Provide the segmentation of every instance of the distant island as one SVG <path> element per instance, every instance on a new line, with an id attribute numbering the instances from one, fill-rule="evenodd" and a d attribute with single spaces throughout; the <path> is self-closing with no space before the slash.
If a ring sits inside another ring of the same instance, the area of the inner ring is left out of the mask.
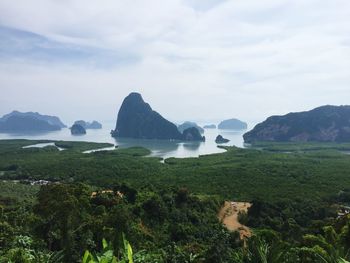
<path id="1" fill-rule="evenodd" d="M 204 133 L 204 129 L 195 123 L 193 122 L 187 121 L 182 124 L 178 126 L 178 129 L 182 134 L 186 129 L 194 127 L 202 134 Z"/>
<path id="2" fill-rule="evenodd" d="M 350 142 L 350 106 L 332 106 L 328 105 L 316 108 L 310 111 L 291 113 L 281 116 L 273 116 L 261 123 L 255 126 L 255 128 L 244 135 L 244 142 L 251 143 L 257 141 L 295 142 L 308 142 L 312 141 L 319 142 Z"/>
<path id="3" fill-rule="evenodd" d="M 102 124 L 96 121 L 95 120 L 90 123 L 91 122 L 87 122 L 83 120 L 77 120 L 79 121 L 75 121 L 74 125 L 75 124 L 81 125 L 85 129 L 102 129 Z"/>
<path id="4" fill-rule="evenodd" d="M 74 135 L 84 135 L 86 134 L 86 130 L 82 125 L 78 124 L 74 124 L 70 129 L 71 130 L 71 134 Z"/>
<path id="5" fill-rule="evenodd" d="M 230 141 L 230 140 L 225 138 L 221 135 L 218 135 L 215 140 L 216 143 L 219 144 L 226 143 Z"/>
<path id="6" fill-rule="evenodd" d="M 244 130 L 248 128 L 247 123 L 244 122 L 240 120 L 233 118 L 231 119 L 225 120 L 221 122 L 218 126 L 218 129 L 222 129 L 239 130 Z"/>
<path id="7" fill-rule="evenodd" d="M 185 141 L 204 141 L 206 137 L 202 137 L 196 127 L 192 127 L 185 129 L 182 134 L 175 124 L 167 120 L 157 112 L 152 109 L 150 105 L 143 100 L 141 94 L 133 92 L 128 95 L 124 100 L 119 111 L 115 130 L 111 130 L 112 137 L 122 137 L 140 139 L 178 140 Z"/>
<path id="8" fill-rule="evenodd" d="M 5 115 L 0 119 L 0 132 L 11 133 L 41 132 L 56 131 L 66 127 L 61 121 L 58 117 L 54 116 L 42 115 L 36 112 L 27 112 L 23 113 L 18 111 L 14 111 Z"/>
<path id="9" fill-rule="evenodd" d="M 205 137 L 200 134 L 199 130 L 195 127 L 192 127 L 185 129 L 183 133 L 183 140 L 188 141 L 205 141 Z"/>
<path id="10" fill-rule="evenodd" d="M 216 125 L 215 124 L 211 124 L 209 125 L 204 125 L 203 128 L 206 129 L 216 129 Z"/>

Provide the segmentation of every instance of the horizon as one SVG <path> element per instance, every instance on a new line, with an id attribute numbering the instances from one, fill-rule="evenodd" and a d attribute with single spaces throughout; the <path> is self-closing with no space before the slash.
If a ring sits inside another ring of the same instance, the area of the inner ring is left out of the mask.
<path id="1" fill-rule="evenodd" d="M 225 120 L 233 119 L 237 119 L 246 123 L 248 126 L 247 130 L 254 128 L 258 124 L 264 121 L 269 117 L 274 116 L 282 116 L 286 114 L 276 114 L 278 115 L 274 115 L 268 116 L 263 120 L 247 121 L 234 116 L 229 118 L 223 119 L 218 119 L 204 120 L 206 119 L 199 120 L 183 119 L 173 120 L 169 120 L 176 125 L 179 125 L 185 122 L 194 122 L 200 126 L 209 125 L 213 124 L 217 126 L 221 122 Z M 53 114 L 47 114 L 42 112 L 34 111 L 22 111 L 15 109 L 11 111 L 4 114 L 0 115 L 0 118 L 7 114 L 14 112 L 29 113 L 27 112 L 37 113 L 41 115 L 45 115 L 57 117 L 69 128 L 76 121 L 82 120 L 88 122 L 97 121 L 103 124 L 112 125 L 116 125 L 117 119 L 118 111 L 114 119 L 78 119 L 80 118 L 66 120 L 57 115 Z M 350 105 L 332 105 L 329 104 L 325 105 L 321 105 L 315 108 L 304 111 L 309 111 L 320 107 L 331 106 L 339 107 L 350 106 Z M 151 109 L 155 111 L 162 115 L 166 119 L 168 118 L 153 108 Z M 295 112 L 297 111 L 292 111 L 287 113 L 297 113 L 302 111 Z M 147 101 L 144 102 L 148 103 Z M 136 92 L 131 92 L 134 93 Z"/>

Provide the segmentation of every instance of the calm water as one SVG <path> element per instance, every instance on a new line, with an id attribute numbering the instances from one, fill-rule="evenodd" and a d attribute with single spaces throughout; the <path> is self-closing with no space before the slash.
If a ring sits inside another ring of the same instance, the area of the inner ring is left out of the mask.
<path id="1" fill-rule="evenodd" d="M 216 136 L 220 133 L 223 137 L 230 139 L 230 143 L 222 144 L 220 145 L 243 147 L 243 135 L 246 131 L 234 131 L 226 130 L 206 129 L 205 132 L 206 142 L 178 142 L 155 140 L 142 140 L 121 138 L 115 139 L 110 136 L 110 131 L 114 128 L 114 124 L 105 124 L 101 130 L 87 130 L 87 135 L 77 136 L 73 136 L 68 128 L 58 131 L 36 134 L 6 134 L 0 133 L 0 139 L 12 139 L 53 140 L 76 141 L 103 142 L 107 142 L 116 145 L 120 148 L 126 148 L 136 146 L 141 146 L 147 148 L 152 151 L 151 155 L 164 158 L 173 157 L 183 158 L 184 157 L 197 157 L 200 155 L 224 152 L 224 150 L 217 147 L 215 140 Z"/>

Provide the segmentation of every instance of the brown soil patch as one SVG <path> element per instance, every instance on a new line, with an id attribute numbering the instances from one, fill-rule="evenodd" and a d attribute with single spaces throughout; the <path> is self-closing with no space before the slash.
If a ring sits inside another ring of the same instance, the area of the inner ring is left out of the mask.
<path id="1" fill-rule="evenodd" d="M 246 238 L 251 237 L 252 234 L 250 229 L 247 227 L 241 224 L 238 220 L 238 216 L 239 212 L 243 212 L 247 213 L 248 209 L 251 205 L 250 203 L 244 202 L 240 202 L 226 201 L 224 205 L 220 210 L 218 215 L 219 219 L 225 226 L 228 230 L 233 231 L 237 231 L 240 233 L 240 237 L 242 240 Z"/>

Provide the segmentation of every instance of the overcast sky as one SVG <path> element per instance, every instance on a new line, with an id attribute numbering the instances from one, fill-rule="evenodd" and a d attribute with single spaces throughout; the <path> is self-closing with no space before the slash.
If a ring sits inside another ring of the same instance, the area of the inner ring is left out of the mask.
<path id="1" fill-rule="evenodd" d="M 325 104 L 350 104 L 350 0 L 111 0 L 0 0 L 0 116 L 13 110 L 32 111 L 59 116 L 68 123 L 76 119 L 114 120 L 123 98 L 133 91 L 138 91 L 153 108 L 172 121 L 188 120 L 211 121 L 234 117 L 251 122 L 261 121 L 270 115 L 310 109 Z"/>

